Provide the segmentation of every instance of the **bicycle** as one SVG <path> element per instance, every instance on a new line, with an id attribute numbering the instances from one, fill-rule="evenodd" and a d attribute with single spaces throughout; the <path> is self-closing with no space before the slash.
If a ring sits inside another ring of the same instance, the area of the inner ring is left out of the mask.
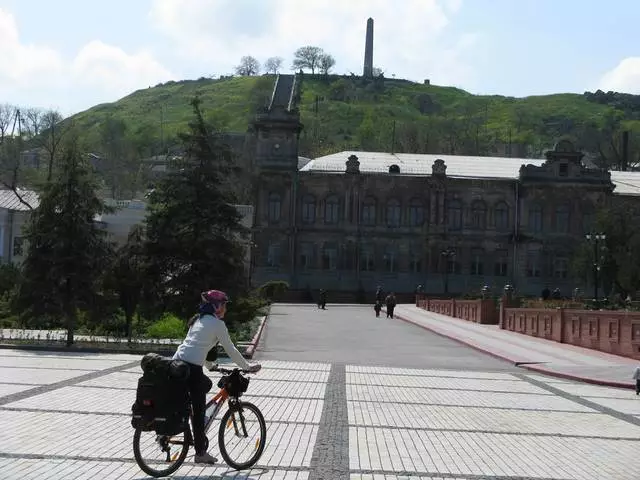
<path id="1" fill-rule="evenodd" d="M 205 430 L 206 435 L 223 405 L 227 400 L 229 407 L 221 419 L 218 435 L 218 442 L 221 456 L 230 467 L 236 470 L 242 470 L 250 468 L 259 460 L 264 450 L 266 441 L 266 424 L 263 416 L 258 407 L 251 403 L 238 400 L 243 392 L 238 392 L 229 380 L 237 375 L 251 373 L 247 370 L 222 368 L 216 365 L 208 370 L 220 372 L 223 376 L 218 383 L 219 391 L 206 403 Z M 179 469 L 185 460 L 190 446 L 194 445 L 191 427 L 194 412 L 190 406 L 189 420 L 183 433 L 173 436 L 159 435 L 152 431 L 146 432 L 139 428 L 135 429 L 133 441 L 134 457 L 140 468 L 147 474 L 153 477 L 161 477 L 170 475 Z M 230 455 L 235 450 L 228 447 L 225 437 L 225 432 L 232 427 L 236 438 L 248 438 L 247 426 L 253 426 L 256 422 L 259 429 L 259 436 L 253 446 L 253 453 L 248 460 L 242 462 Z M 164 469 L 155 469 L 143 458 L 141 448 L 141 436 L 145 433 L 149 433 L 155 436 L 152 445 L 156 450 L 159 446 L 160 454 L 165 458 L 158 463 L 164 464 Z M 254 413 L 257 421 L 248 422 L 244 419 L 247 411 Z M 206 441 L 206 447 L 208 450 L 209 441 L 207 436 Z M 172 454 L 172 446 L 176 446 L 176 451 Z M 247 384 L 249 379 L 245 377 L 240 377 L 245 379 Z"/>

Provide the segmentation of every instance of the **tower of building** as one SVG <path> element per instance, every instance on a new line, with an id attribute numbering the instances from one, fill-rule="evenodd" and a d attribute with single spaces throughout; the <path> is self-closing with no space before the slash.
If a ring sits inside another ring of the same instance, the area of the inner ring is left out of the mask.
<path id="1" fill-rule="evenodd" d="M 372 18 L 368 18 L 367 23 L 365 48 L 364 61 L 363 76 L 369 78 L 373 77 L 373 23 L 374 23 Z"/>

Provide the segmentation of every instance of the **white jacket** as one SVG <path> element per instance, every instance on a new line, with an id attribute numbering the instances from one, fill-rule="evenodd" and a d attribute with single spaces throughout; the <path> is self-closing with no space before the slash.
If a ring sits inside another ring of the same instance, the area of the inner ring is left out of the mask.
<path id="1" fill-rule="evenodd" d="M 231 359 L 242 369 L 247 369 L 251 366 L 236 348 L 231 339 L 226 324 L 222 320 L 211 314 L 205 314 L 196 319 L 190 328 L 185 339 L 178 348 L 173 358 L 193 364 L 202 366 L 206 359 L 207 354 L 216 343 L 219 342 Z"/>

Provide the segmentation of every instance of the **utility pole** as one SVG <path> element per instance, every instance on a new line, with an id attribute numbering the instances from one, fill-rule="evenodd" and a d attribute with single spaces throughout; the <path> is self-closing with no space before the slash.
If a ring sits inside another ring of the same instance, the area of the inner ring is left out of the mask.
<path id="1" fill-rule="evenodd" d="M 396 120 L 394 118 L 393 122 L 392 133 L 391 150 L 391 154 L 393 154 L 394 153 L 395 145 L 396 124 Z"/>

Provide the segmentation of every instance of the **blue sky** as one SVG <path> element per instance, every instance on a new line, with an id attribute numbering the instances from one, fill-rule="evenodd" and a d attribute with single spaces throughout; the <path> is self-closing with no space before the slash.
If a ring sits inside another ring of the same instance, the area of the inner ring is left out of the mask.
<path id="1" fill-rule="evenodd" d="M 366 18 L 372 16 L 375 22 L 374 63 L 390 75 L 420 81 L 428 77 L 434 84 L 458 86 L 474 93 L 521 96 L 603 89 L 640 93 L 640 31 L 636 24 L 640 16 L 640 2 L 615 0 L 605 3 L 593 0 L 147 0 L 111 0 L 107 2 L 72 0 L 0 0 L 0 102 L 59 109 L 65 116 L 99 103 L 114 101 L 136 90 L 165 81 L 231 73 L 242 55 L 255 55 L 261 62 L 270 56 L 282 56 L 289 67 L 293 51 L 301 45 L 318 45 L 336 57 L 336 73 L 361 72 Z"/>

